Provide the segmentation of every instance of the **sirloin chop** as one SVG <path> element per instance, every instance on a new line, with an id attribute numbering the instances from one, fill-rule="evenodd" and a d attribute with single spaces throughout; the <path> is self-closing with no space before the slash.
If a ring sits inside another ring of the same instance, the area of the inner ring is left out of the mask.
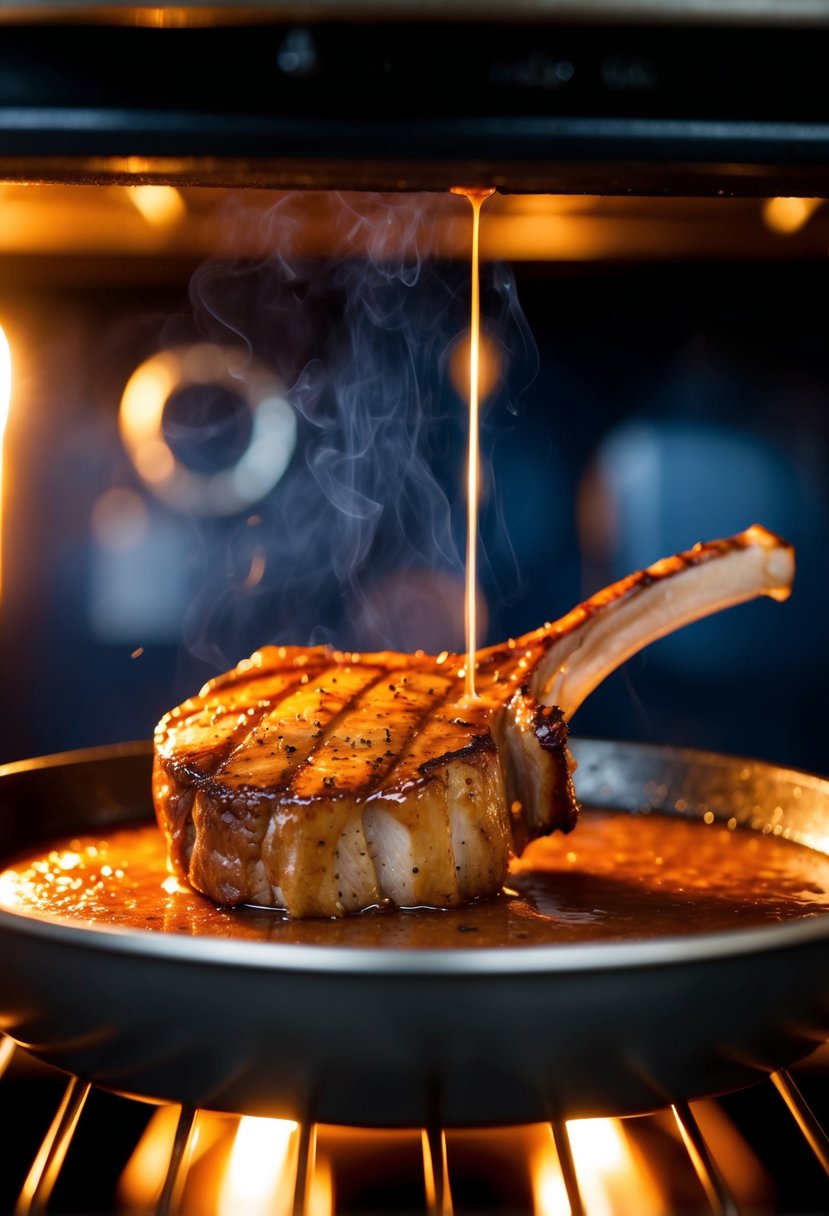
<path id="1" fill-rule="evenodd" d="M 700 617 L 766 593 L 779 601 L 789 596 L 794 570 L 793 548 L 760 526 L 754 526 L 731 538 L 696 546 L 611 585 L 551 624 L 477 653 L 475 697 L 465 694 L 465 657 L 454 654 L 345 653 L 322 647 L 264 647 L 164 716 L 155 733 L 153 799 L 175 873 L 219 904 L 274 906 L 296 917 L 335 917 L 379 905 L 449 907 L 498 894 L 511 856 L 531 838 L 576 824 L 577 806 L 567 745 L 569 718 L 604 676 L 648 643 Z"/>

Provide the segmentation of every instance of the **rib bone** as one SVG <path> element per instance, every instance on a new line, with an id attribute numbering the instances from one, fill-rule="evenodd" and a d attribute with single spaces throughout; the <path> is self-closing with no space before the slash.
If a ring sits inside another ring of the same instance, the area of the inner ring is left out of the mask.
<path id="1" fill-rule="evenodd" d="M 794 572 L 794 552 L 791 546 L 758 524 L 730 538 L 701 544 L 685 552 L 664 559 L 603 589 L 559 620 L 520 639 L 519 646 L 526 648 L 541 646 L 542 652 L 530 680 L 530 690 L 543 705 L 558 705 L 567 721 L 604 678 L 645 646 L 701 618 L 764 595 L 783 602 L 790 595 Z"/>

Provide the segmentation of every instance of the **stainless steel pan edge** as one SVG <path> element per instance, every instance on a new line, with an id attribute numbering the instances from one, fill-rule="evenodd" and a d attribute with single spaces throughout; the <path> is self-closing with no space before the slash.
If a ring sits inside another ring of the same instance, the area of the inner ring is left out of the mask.
<path id="1" fill-rule="evenodd" d="M 91 931 L 2 911 L 0 915 L 0 1027 L 45 1059 L 115 1090 L 218 1109 L 366 1125 L 417 1125 L 438 1118 L 447 1126 L 516 1122 L 568 1115 L 626 1114 L 745 1085 L 807 1053 L 829 1034 L 829 917 L 766 929 L 630 945 L 441 952 L 355 951 L 266 946 L 118 931 Z M 767 821 L 814 846 L 829 839 L 829 782 L 809 775 L 715 755 L 582 740 L 577 746 L 579 793 L 587 803 L 645 813 L 651 808 L 740 818 L 762 832 Z M 135 744 L 0 769 L 1 836 L 23 847 L 47 832 L 70 832 L 147 813 L 148 748 Z"/>

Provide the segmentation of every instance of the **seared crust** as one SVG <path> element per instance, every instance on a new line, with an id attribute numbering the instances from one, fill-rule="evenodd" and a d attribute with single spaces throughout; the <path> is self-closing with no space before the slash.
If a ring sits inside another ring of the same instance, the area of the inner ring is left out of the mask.
<path id="1" fill-rule="evenodd" d="M 481 697 L 471 700 L 463 695 L 462 659 L 458 656 L 354 655 L 318 649 L 266 647 L 161 719 L 155 740 L 154 799 L 175 871 L 197 888 L 223 904 L 251 903 L 282 906 L 295 916 L 334 915 L 378 904 L 450 906 L 497 893 L 504 880 L 513 843 L 503 758 L 499 751 L 505 708 L 518 679 L 482 672 Z M 566 726 L 541 745 L 545 727 L 539 727 L 536 765 L 545 771 L 540 786 L 551 793 L 548 826 L 571 827 L 576 815 L 566 756 Z"/>
<path id="2" fill-rule="evenodd" d="M 281 906 L 295 916 L 338 915 L 377 904 L 450 906 L 496 893 L 505 879 L 511 849 L 542 833 L 573 828 L 577 811 L 567 744 L 567 719 L 607 673 L 651 640 L 702 616 L 764 593 L 781 600 L 789 594 L 794 568 L 791 546 L 756 525 L 729 539 L 696 546 L 609 586 L 553 624 L 477 654 L 476 697 L 465 695 L 465 657 L 455 655 L 347 654 L 323 648 L 265 647 L 165 716 L 156 731 L 153 788 L 156 809 L 176 872 L 221 904 L 252 903 Z"/>

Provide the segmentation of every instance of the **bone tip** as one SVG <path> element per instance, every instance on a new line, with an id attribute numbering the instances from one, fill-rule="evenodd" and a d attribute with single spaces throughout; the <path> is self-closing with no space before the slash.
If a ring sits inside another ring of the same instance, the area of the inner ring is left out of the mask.
<path id="1" fill-rule="evenodd" d="M 793 546 L 761 525 L 753 524 L 742 535 L 746 545 L 757 546 L 766 551 L 765 569 L 769 582 L 768 593 L 774 600 L 783 601 L 790 597 L 795 571 L 795 556 Z"/>
<path id="2" fill-rule="evenodd" d="M 736 538 L 746 546 L 755 545 L 768 549 L 773 549 L 779 547 L 791 547 L 777 535 L 762 525 L 756 523 L 749 526 Z"/>

